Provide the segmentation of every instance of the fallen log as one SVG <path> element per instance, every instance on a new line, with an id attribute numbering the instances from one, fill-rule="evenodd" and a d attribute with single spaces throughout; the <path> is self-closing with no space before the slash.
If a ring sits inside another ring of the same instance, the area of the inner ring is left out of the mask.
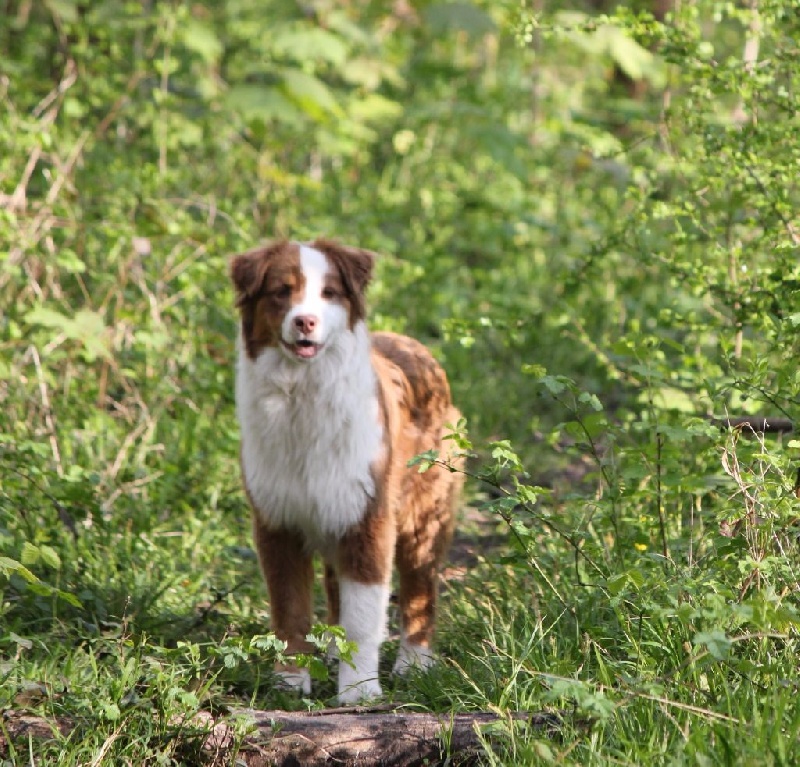
<path id="1" fill-rule="evenodd" d="M 793 431 L 793 422 L 787 418 L 782 418 L 758 416 L 738 416 L 736 417 L 712 418 L 711 423 L 721 428 L 729 428 L 736 429 L 758 433 L 788 433 Z"/>
<path id="2" fill-rule="evenodd" d="M 251 727 L 241 743 L 235 758 L 236 764 L 248 767 L 316 767 L 336 765 L 340 767 L 419 767 L 438 764 L 463 765 L 477 764 L 481 750 L 480 729 L 503 722 L 518 722 L 542 729 L 545 736 L 556 734 L 563 722 L 559 714 L 514 712 L 503 716 L 489 712 L 449 713 L 438 714 L 382 708 L 327 709 L 308 712 L 267 711 L 248 709 L 235 710 L 229 716 L 216 718 L 205 711 L 176 725 L 176 737 L 187 737 L 190 730 L 202 733 L 201 761 L 207 765 L 230 765 L 235 741 L 232 717 L 249 722 Z M 8 742 L 51 739 L 71 732 L 76 725 L 61 717 L 57 722 L 21 712 L 5 711 L 0 729 L 0 756 L 8 754 Z"/>
<path id="3" fill-rule="evenodd" d="M 316 712 L 291 713 L 287 712 L 250 712 L 260 733 L 269 733 L 267 740 L 259 746 L 260 754 L 253 750 L 253 739 L 249 736 L 243 749 L 248 767 L 266 767 L 271 764 L 286 767 L 314 767 L 334 764 L 363 767 L 418 767 L 443 763 L 449 758 L 448 764 L 475 764 L 481 749 L 480 728 L 504 720 L 496 714 L 485 712 L 438 714 L 389 710 L 348 710 L 329 709 Z M 557 728 L 560 721 L 557 715 L 513 713 L 506 718 L 526 722 L 531 726 L 549 729 Z"/>

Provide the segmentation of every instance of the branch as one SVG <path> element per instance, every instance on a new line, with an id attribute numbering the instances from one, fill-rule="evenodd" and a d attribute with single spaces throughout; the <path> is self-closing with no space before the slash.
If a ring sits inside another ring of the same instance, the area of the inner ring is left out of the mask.
<path id="1" fill-rule="evenodd" d="M 710 418 L 711 423 L 716 426 L 725 429 L 729 428 L 743 431 L 748 430 L 754 433 L 766 433 L 775 434 L 788 433 L 793 431 L 793 422 L 787 418 L 771 418 L 760 416 L 744 416 L 742 417 Z"/>

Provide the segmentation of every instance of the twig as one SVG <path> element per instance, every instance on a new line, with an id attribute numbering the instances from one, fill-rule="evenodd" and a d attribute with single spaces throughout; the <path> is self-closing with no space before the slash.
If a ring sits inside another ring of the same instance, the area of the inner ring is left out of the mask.
<path id="1" fill-rule="evenodd" d="M 33 115 L 37 117 L 42 116 L 40 123 L 44 127 L 52 125 L 57 117 L 60 105 L 57 101 L 75 82 L 77 78 L 77 69 L 74 61 L 70 59 L 66 65 L 64 74 L 57 87 L 52 90 L 33 111 Z M 25 167 L 13 193 L 1 201 L 11 210 L 23 210 L 26 205 L 27 187 L 31 177 L 42 154 L 42 147 L 38 144 L 31 152 Z"/>
<path id="2" fill-rule="evenodd" d="M 40 395 L 44 412 L 44 416 L 45 424 L 49 433 L 49 438 L 51 449 L 56 466 L 56 470 L 59 477 L 63 477 L 64 473 L 61 458 L 57 437 L 53 411 L 50 403 L 47 386 L 44 375 L 38 351 L 36 347 L 32 345 L 29 349 L 35 365 L 39 386 Z"/>
<path id="3" fill-rule="evenodd" d="M 145 72 L 139 71 L 133 73 L 126 84 L 124 91 L 111 107 L 104 117 L 93 130 L 88 129 L 81 134 L 65 162 L 58 164 L 58 176 L 51 186 L 43 204 L 24 233 L 17 238 L 18 244 L 10 250 L 7 260 L 8 264 L 13 265 L 19 263 L 26 249 L 43 238 L 52 225 L 53 218 L 52 207 L 84 151 L 90 139 L 98 139 L 106 132 L 128 100 L 130 93 L 145 76 Z M 77 76 L 70 66 L 57 90 L 59 95 L 67 88 L 61 87 L 63 83 L 73 84 Z M 0 288 L 4 287 L 13 271 L 9 269 L 0 278 Z M 57 115 L 58 107 L 53 106 L 52 120 Z M 52 121 L 48 112 L 47 119 Z"/>
<path id="4" fill-rule="evenodd" d="M 198 628 L 204 623 L 213 610 L 229 596 L 233 594 L 244 586 L 250 583 L 250 579 L 244 579 L 236 583 L 230 588 L 216 591 L 213 600 L 203 608 L 199 614 L 187 624 L 185 631 L 187 632 Z"/>
<path id="5" fill-rule="evenodd" d="M 576 554 L 595 570 L 601 577 L 605 577 L 603 570 L 582 550 L 580 545 L 571 536 L 550 520 L 539 514 L 534 515 L 546 527 L 569 544 L 575 550 Z M 433 463 L 445 468 L 449 471 L 457 471 L 468 477 L 488 485 L 506 497 L 513 497 L 514 493 L 497 482 L 477 473 L 461 468 L 455 468 L 445 460 L 436 459 Z M 501 511 L 496 512 L 509 527 L 527 554 L 527 548 L 512 524 L 513 520 L 510 516 Z M 534 510 L 527 503 L 516 498 L 518 505 L 524 507 L 534 514 Z M 581 583 L 580 585 L 604 588 L 598 584 Z"/>
<path id="6" fill-rule="evenodd" d="M 739 719 L 704 708 L 676 701 L 642 692 L 633 692 L 630 697 L 633 698 L 639 698 L 652 701 L 657 703 L 689 712 L 705 716 L 709 718 L 741 725 L 743 724 Z"/>
<path id="7" fill-rule="evenodd" d="M 17 475 L 29 483 L 39 492 L 51 502 L 56 510 L 60 520 L 76 540 L 78 534 L 75 521 L 60 501 L 43 487 L 38 481 L 15 466 L 10 466 L 3 466 L 4 470 L 10 471 Z M 27 524 L 28 521 L 23 511 L 22 516 Z M 2 451 L 0 451 L 0 457 L 2 457 Z M 28 524 L 29 530 L 32 524 Z"/>
<path id="8" fill-rule="evenodd" d="M 91 762 L 90 767 L 99 767 L 103 762 L 107 753 L 120 734 L 122 727 L 121 726 L 116 729 L 108 736 Z"/>
<path id="9" fill-rule="evenodd" d="M 794 246 L 800 245 L 800 236 L 796 231 L 794 223 L 787 218 L 774 202 L 772 204 L 772 210 L 781 222 L 786 230 Z M 750 164 L 744 161 L 744 167 L 750 176 L 759 188 L 760 192 L 764 194 L 765 198 L 769 199 L 769 191 L 766 186 Z"/>
<path id="10" fill-rule="evenodd" d="M 670 560 L 667 538 L 665 517 L 664 513 L 662 491 L 662 459 L 663 435 L 660 431 L 656 431 L 656 482 L 657 486 L 656 491 L 657 509 L 662 547 L 662 553 L 666 561 Z"/>

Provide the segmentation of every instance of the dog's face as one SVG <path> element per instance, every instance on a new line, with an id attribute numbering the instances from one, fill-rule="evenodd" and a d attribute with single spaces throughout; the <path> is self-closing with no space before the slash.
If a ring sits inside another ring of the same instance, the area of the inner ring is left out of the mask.
<path id="1" fill-rule="evenodd" d="M 248 356 L 254 360 L 265 348 L 278 348 L 288 357 L 302 364 L 318 358 L 337 334 L 353 329 L 356 323 L 364 319 L 364 291 L 371 277 L 374 255 L 368 251 L 344 246 L 329 240 L 319 239 L 309 244 L 280 241 L 234 257 L 231 266 L 231 274 L 237 294 L 237 305 L 241 310 L 243 339 Z"/>

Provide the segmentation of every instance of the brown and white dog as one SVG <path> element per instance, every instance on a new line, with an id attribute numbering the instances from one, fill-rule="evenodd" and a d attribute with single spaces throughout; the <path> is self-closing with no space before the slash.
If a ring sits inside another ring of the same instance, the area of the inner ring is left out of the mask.
<path id="1" fill-rule="evenodd" d="M 393 562 L 397 564 L 402 635 L 395 673 L 431 664 L 438 570 L 450 540 L 461 475 L 437 466 L 422 474 L 407 465 L 412 456 L 433 449 L 442 451 L 444 433 L 461 418 L 451 403 L 447 376 L 423 345 L 405 336 L 389 333 L 369 334 L 365 324 L 365 289 L 371 277 L 374 254 L 322 238 L 310 243 L 278 241 L 233 258 L 231 271 L 242 319 L 235 399 L 242 437 L 241 462 L 245 487 L 253 512 L 255 542 L 270 595 L 273 631 L 288 644 L 287 653 L 308 652 L 312 613 L 313 553 L 320 552 L 324 560 L 329 624 L 341 624 L 348 639 L 358 644 L 351 663 L 340 662 L 337 694 L 342 705 L 381 695 L 378 668 L 379 648 L 384 636 Z M 284 682 L 309 694 L 311 681 L 307 669 L 287 664 L 277 669 Z"/>

